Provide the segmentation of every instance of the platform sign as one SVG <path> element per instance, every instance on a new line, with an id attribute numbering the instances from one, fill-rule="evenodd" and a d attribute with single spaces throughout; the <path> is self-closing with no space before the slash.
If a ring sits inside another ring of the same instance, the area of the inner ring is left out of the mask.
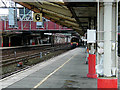
<path id="1" fill-rule="evenodd" d="M 33 21 L 36 22 L 42 22 L 42 13 L 34 13 L 33 16 Z"/>

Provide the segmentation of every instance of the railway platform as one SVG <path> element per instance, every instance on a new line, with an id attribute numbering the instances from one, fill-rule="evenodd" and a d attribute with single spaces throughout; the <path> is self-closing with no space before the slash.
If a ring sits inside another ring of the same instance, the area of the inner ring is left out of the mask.
<path id="1" fill-rule="evenodd" d="M 9 77 L 5 78 L 1 80 L 2 82 L 2 88 L 16 88 L 14 89 L 21 88 L 97 88 L 97 79 L 95 79 L 87 78 L 88 69 L 88 65 L 85 64 L 85 56 L 86 56 L 85 52 L 85 48 L 80 47 L 75 49 L 74 49 L 60 55 L 56 57 L 43 62 L 32 67 L 26 70 L 13 75 Z"/>

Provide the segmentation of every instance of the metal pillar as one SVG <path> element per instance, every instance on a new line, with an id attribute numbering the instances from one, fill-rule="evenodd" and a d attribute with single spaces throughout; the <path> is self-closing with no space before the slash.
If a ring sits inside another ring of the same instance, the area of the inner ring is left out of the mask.
<path id="1" fill-rule="evenodd" d="M 117 64 L 118 60 L 117 53 L 117 40 L 118 18 L 118 2 L 105 2 L 103 3 L 104 7 L 100 8 L 100 14 L 99 14 L 100 16 L 98 20 L 100 21 L 99 25 L 100 27 L 98 31 L 98 43 L 100 42 L 104 42 L 104 43 L 103 48 L 104 46 L 103 50 L 104 48 L 103 52 L 104 50 L 103 55 L 104 53 L 103 62 L 103 75 L 100 77 L 99 75 L 97 82 L 97 87 L 100 88 L 115 88 L 119 87 L 117 85 L 117 75 L 118 77 Z M 104 36 L 104 41 L 103 40 L 103 34 Z M 100 57 L 98 57 L 98 59 L 102 58 Z M 103 31 L 104 29 L 104 33 Z M 97 60 L 99 61 L 101 60 Z M 99 10 L 98 11 L 99 13 Z"/>
<path id="2" fill-rule="evenodd" d="M 104 62 L 103 60 L 104 66 L 103 64 L 104 70 L 104 75 L 108 77 L 111 76 L 111 71 L 112 61 L 111 57 L 112 58 L 111 46 L 112 42 L 111 43 L 112 35 L 112 3 L 104 3 Z"/>
<path id="3" fill-rule="evenodd" d="M 3 36 L 1 36 L 1 47 L 3 47 Z"/>
<path id="4" fill-rule="evenodd" d="M 96 59 L 95 48 L 95 44 L 94 43 L 90 43 L 91 45 L 90 46 L 91 48 L 89 53 L 88 62 L 88 72 L 87 77 L 92 78 L 97 78 L 96 69 L 95 71 Z M 94 27 L 95 23 L 94 25 L 95 22 L 93 21 L 95 21 L 93 17 L 91 20 L 91 29 L 95 30 L 94 29 L 95 25 Z M 96 33 L 95 32 L 95 34 L 96 34 Z"/>
<path id="5" fill-rule="evenodd" d="M 91 29 L 94 29 L 94 19 L 92 17 L 91 22 Z M 91 47 L 90 53 L 93 54 L 94 54 L 94 44 L 92 44 Z"/>
<path id="6" fill-rule="evenodd" d="M 94 54 L 95 49 L 94 48 L 94 44 L 89 44 L 88 42 L 87 47 L 90 51 L 91 54 Z M 94 18 L 92 17 L 93 18 L 89 18 L 89 29 L 94 29 Z"/>
<path id="7" fill-rule="evenodd" d="M 9 37 L 9 47 L 11 47 L 11 37 Z"/>
<path id="8" fill-rule="evenodd" d="M 66 43 L 68 43 L 68 40 L 69 36 L 66 36 Z"/>
<path id="9" fill-rule="evenodd" d="M 54 34 L 52 32 L 51 41 L 51 46 L 54 47 Z"/>
<path id="10" fill-rule="evenodd" d="M 112 13 L 113 11 L 112 17 L 113 21 L 112 19 L 112 76 L 113 74 L 113 69 L 116 69 L 116 74 L 114 75 L 118 76 L 118 72 L 117 74 L 118 70 L 117 72 L 118 68 L 117 70 L 118 66 L 118 53 L 117 55 L 118 47 L 118 4 L 117 6 L 118 2 L 117 4 L 113 3 L 113 6 L 112 11 L 113 9 Z"/>
<path id="11" fill-rule="evenodd" d="M 91 20 L 91 29 L 94 29 L 95 26 L 94 25 L 95 21 L 94 23 L 94 17 L 92 17 Z"/>
<path id="12" fill-rule="evenodd" d="M 94 20 L 95 22 L 94 17 L 92 17 L 90 21 L 90 29 L 93 29 L 93 31 L 95 27 L 94 24 L 95 26 L 94 22 L 95 24 Z M 90 46 L 90 54 L 95 54 L 95 47 L 94 49 L 95 44 L 91 43 Z"/>
<path id="13" fill-rule="evenodd" d="M 40 44 L 39 40 L 39 36 L 37 39 L 38 45 Z"/>
<path id="14" fill-rule="evenodd" d="M 97 44 L 100 44 L 98 43 L 103 44 L 104 42 L 104 17 L 103 19 L 104 15 L 104 12 L 103 3 L 99 3 L 101 4 L 98 3 L 98 16 L 97 23 L 98 23 L 97 26 L 98 24 L 97 29 Z M 102 58 L 101 55 L 103 54 L 99 54 L 97 51 L 97 64 L 100 64 L 100 59 Z M 99 45 L 98 47 L 100 47 Z M 101 48 L 103 48 L 102 46 Z M 100 12 L 100 13 L 99 14 L 99 12 Z M 98 48 L 97 47 L 97 49 L 98 49 Z"/>
<path id="15" fill-rule="evenodd" d="M 3 46 L 3 38 L 1 34 L 0 36 L 0 44 L 2 48 Z"/>
<path id="16" fill-rule="evenodd" d="M 29 24 L 30 26 L 29 30 L 30 29 L 31 32 L 31 27 L 32 23 L 31 25 L 31 19 Z"/>

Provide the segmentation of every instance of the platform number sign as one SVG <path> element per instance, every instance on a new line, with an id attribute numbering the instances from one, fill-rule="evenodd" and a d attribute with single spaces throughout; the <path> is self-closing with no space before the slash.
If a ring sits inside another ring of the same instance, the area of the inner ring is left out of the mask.
<path id="1" fill-rule="evenodd" d="M 33 16 L 33 21 L 36 22 L 42 22 L 42 13 L 34 13 Z"/>

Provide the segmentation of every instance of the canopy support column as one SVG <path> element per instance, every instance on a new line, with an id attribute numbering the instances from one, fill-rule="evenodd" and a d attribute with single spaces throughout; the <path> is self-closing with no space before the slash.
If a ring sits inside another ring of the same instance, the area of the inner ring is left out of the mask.
<path id="1" fill-rule="evenodd" d="M 101 74 L 99 71 L 98 73 L 97 86 L 99 88 L 117 88 L 118 86 L 117 79 L 118 73 L 117 66 L 118 62 L 117 49 L 117 41 L 118 21 L 117 23 L 118 17 L 118 2 L 104 2 L 104 7 L 100 8 L 100 10 L 99 14 L 100 12 L 99 16 L 100 14 L 99 20 L 101 20 L 99 24 L 100 28 L 98 31 L 98 54 L 100 54 L 99 56 L 103 55 L 103 57 L 98 57 L 98 61 L 101 61 L 97 64 L 101 65 L 101 72 L 102 70 Z M 103 40 L 103 36 L 104 34 L 104 38 Z M 103 52 L 102 54 L 102 50 L 103 48 Z M 104 11 L 104 12 L 102 11 L 103 9 Z M 103 43 L 100 42 L 104 41 L 103 42 Z"/>

